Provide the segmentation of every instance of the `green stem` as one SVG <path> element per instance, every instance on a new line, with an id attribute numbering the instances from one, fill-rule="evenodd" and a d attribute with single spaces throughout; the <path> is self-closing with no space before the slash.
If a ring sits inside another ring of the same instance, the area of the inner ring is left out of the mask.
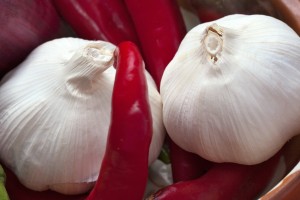
<path id="1" fill-rule="evenodd" d="M 0 200 L 9 200 L 9 197 L 6 190 L 5 186 L 6 176 L 4 171 L 1 165 L 0 166 Z"/>
<path id="2" fill-rule="evenodd" d="M 164 144 L 161 150 L 160 154 L 158 158 L 160 160 L 166 164 L 170 164 L 171 163 L 170 159 L 169 150 L 168 146 L 165 144 Z"/>

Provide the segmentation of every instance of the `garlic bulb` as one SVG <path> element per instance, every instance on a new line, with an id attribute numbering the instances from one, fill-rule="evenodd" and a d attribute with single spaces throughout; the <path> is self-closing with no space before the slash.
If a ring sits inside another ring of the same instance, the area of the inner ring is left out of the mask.
<path id="1" fill-rule="evenodd" d="M 243 164 L 254 164 L 259 163 L 269 158 L 277 152 L 287 140 L 300 132 L 300 39 L 292 29 L 282 22 L 274 18 L 261 15 L 231 15 L 212 22 L 201 24 L 191 30 L 183 40 L 177 53 L 167 67 L 163 75 L 160 89 L 163 103 L 163 120 L 167 131 L 171 138 L 182 148 L 215 162 L 233 162 Z"/>
<path id="2" fill-rule="evenodd" d="M 24 185 L 31 189 L 40 191 L 50 189 L 67 194 L 76 194 L 85 192 L 92 187 L 97 178 L 106 145 L 106 141 L 110 122 L 111 98 L 115 75 L 115 70 L 113 66 L 115 46 L 107 42 L 99 41 L 91 41 L 75 38 L 62 38 L 45 43 L 34 50 L 26 60 L 2 80 L 0 91 L 0 112 L 1 116 L 0 127 L 0 158 L 17 176 Z M 150 148 L 149 163 L 153 162 L 160 152 L 165 132 L 162 120 L 162 102 L 152 77 L 147 73 L 149 97 L 153 120 L 153 136 Z"/>

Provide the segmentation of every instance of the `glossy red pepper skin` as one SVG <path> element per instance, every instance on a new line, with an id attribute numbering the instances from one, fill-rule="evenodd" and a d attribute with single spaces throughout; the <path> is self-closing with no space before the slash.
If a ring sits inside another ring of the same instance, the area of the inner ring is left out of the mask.
<path id="1" fill-rule="evenodd" d="M 182 40 L 186 33 L 185 25 L 178 5 L 176 1 L 172 0 L 125 0 L 126 5 L 133 20 L 141 45 L 146 66 L 146 68 L 152 76 L 155 81 L 158 88 L 160 87 L 160 83 L 164 70 L 175 54 Z M 187 180 L 188 178 L 197 177 L 203 170 L 207 166 L 202 166 L 203 159 L 183 150 L 175 144 L 169 138 L 170 148 L 170 157 L 172 165 L 172 173 L 175 181 Z"/>
<path id="2" fill-rule="evenodd" d="M 186 181 L 198 178 L 204 174 L 212 167 L 213 163 L 202 158 L 196 154 L 191 153 L 187 152 L 181 148 L 173 142 L 170 142 L 170 158 L 172 165 L 172 171 L 173 181 L 174 183 L 182 181 Z"/>
<path id="3" fill-rule="evenodd" d="M 131 41 L 138 44 L 137 36 L 132 22 L 125 5 L 122 0 L 54 0 L 57 9 L 65 20 L 66 20 L 73 29 L 78 36 L 85 39 L 94 40 L 103 40 L 108 41 L 116 45 L 123 41 Z"/>
<path id="4" fill-rule="evenodd" d="M 113 90 L 112 101 L 111 121 L 105 155 L 102 164 L 99 176 L 95 186 L 86 200 L 118 200 L 122 199 L 139 200 L 143 199 L 148 177 L 148 161 L 149 149 L 152 136 L 152 120 L 148 97 L 146 77 L 145 76 L 145 70 L 142 58 L 136 45 L 130 42 L 123 42 L 118 47 L 117 53 L 116 76 Z"/>
<path id="5" fill-rule="evenodd" d="M 162 189 L 157 192 L 147 199 L 152 200 L 201 200 L 246 199 L 254 199 L 258 197 L 259 193 L 263 191 L 272 178 L 279 164 L 280 152 L 272 158 L 260 164 L 249 166 L 229 163 L 217 164 L 209 170 L 206 174 L 199 178 L 194 180 L 179 182 Z"/>
<path id="6" fill-rule="evenodd" d="M 185 25 L 183 19 L 176 1 L 172 0 L 125 0 L 128 9 L 133 21 L 140 41 L 143 54 L 147 69 L 154 79 L 159 88 L 161 78 L 165 68 L 175 54 L 182 40 L 186 33 Z"/>

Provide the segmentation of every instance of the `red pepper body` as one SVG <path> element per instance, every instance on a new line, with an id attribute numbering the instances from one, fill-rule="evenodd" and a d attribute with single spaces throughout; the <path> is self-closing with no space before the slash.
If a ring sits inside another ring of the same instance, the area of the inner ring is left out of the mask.
<path id="1" fill-rule="evenodd" d="M 116 45 L 123 41 L 131 41 L 138 44 L 138 40 L 135 32 L 134 27 L 125 5 L 122 0 L 54 0 L 56 6 L 59 11 L 63 17 L 70 25 L 79 37 L 86 39 L 93 40 L 103 40 L 108 41 Z"/>
<path id="2" fill-rule="evenodd" d="M 185 25 L 178 5 L 176 1 L 172 0 L 125 0 L 126 5 L 133 20 L 141 45 L 147 69 L 154 79 L 158 88 L 159 88 L 161 79 L 164 71 L 169 62 L 171 61 L 177 50 L 182 40 L 186 33 Z M 206 167 L 207 166 L 202 166 L 203 162 L 203 159 L 183 150 L 170 140 L 170 156 L 172 165 L 172 173 L 175 181 L 186 180 L 193 177 L 194 178 L 199 176 Z"/>
<path id="3" fill-rule="evenodd" d="M 140 41 L 143 54 L 147 69 L 154 79 L 159 88 L 161 78 L 165 68 L 175 54 L 182 40 L 186 33 L 185 25 L 176 1 L 172 0 L 125 0 L 128 9 L 133 21 Z"/>
<path id="4" fill-rule="evenodd" d="M 229 163 L 217 164 L 204 175 L 196 180 L 184 181 L 176 183 L 160 190 L 148 199 L 159 200 L 200 200 L 209 200 L 238 199 L 255 199 L 264 189 L 268 184 L 272 178 L 279 163 L 280 153 L 279 153 L 266 162 L 256 165 L 249 166 Z"/>
<path id="5" fill-rule="evenodd" d="M 206 160 L 195 154 L 187 152 L 181 148 L 173 142 L 170 142 L 170 159 L 172 164 L 172 168 L 173 182 L 185 181 L 194 179 L 198 178 L 204 174 L 211 168 L 212 164 L 212 162 Z"/>
<path id="6" fill-rule="evenodd" d="M 207 7 L 203 7 L 199 6 L 196 11 L 197 14 L 199 19 L 201 22 L 202 23 L 213 21 L 218 19 L 224 17 L 224 14 L 221 13 L 214 9 L 212 9 Z"/>
<path id="7" fill-rule="evenodd" d="M 118 200 L 122 199 L 141 200 L 144 194 L 147 182 L 148 172 L 148 161 L 149 149 L 152 136 L 152 120 L 148 97 L 147 86 L 143 61 L 138 49 L 132 42 L 123 42 L 118 47 L 116 71 L 116 76 L 113 91 L 111 121 L 105 155 L 103 159 L 101 168 L 97 183 L 87 199 L 90 200 Z"/>

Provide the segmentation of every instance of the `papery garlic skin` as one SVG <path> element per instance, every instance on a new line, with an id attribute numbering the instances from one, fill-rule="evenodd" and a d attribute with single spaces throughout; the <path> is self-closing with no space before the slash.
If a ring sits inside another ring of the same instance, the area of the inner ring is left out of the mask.
<path id="1" fill-rule="evenodd" d="M 282 22 L 272 17 L 260 15 L 230 15 L 215 21 L 199 25 L 190 31 L 183 40 L 177 53 L 167 67 L 163 75 L 160 88 L 163 104 L 163 118 L 166 129 L 172 140 L 185 150 L 195 153 L 206 159 L 216 162 L 231 162 L 243 164 L 257 164 L 271 157 L 293 136 L 300 133 L 300 38 L 292 29 Z"/>
<path id="2" fill-rule="evenodd" d="M 28 188 L 39 191 L 50 189 L 66 194 L 78 194 L 90 190 L 97 178 L 106 146 L 106 141 L 110 122 L 111 98 L 115 75 L 115 68 L 113 67 L 115 46 L 107 42 L 101 41 L 91 41 L 75 38 L 62 38 L 45 43 L 34 50 L 26 60 L 2 80 L 0 90 L 0 160 L 14 172 L 22 183 Z M 153 79 L 147 74 L 149 98 L 153 120 L 153 133 L 152 142 L 150 147 L 149 164 L 153 162 L 159 154 L 163 142 L 165 130 L 162 121 L 162 102 Z"/>

